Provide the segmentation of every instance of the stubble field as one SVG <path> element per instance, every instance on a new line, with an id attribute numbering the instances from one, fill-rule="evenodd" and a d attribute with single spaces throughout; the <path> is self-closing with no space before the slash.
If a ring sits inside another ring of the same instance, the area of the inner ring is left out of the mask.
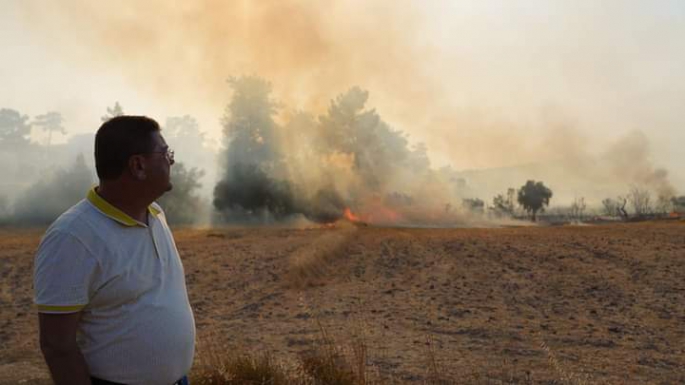
<path id="1" fill-rule="evenodd" d="M 195 368 L 202 367 L 208 354 L 260 354 L 266 351 L 285 365 L 321 346 L 325 338 L 342 351 L 355 355 L 355 347 L 363 346 L 368 378 L 381 378 L 387 383 L 435 383 L 446 378 L 456 383 L 551 383 L 664 384 L 685 383 L 685 221 L 590 226 L 530 227 L 491 229 L 422 229 L 358 227 L 343 223 L 334 228 L 296 229 L 261 229 L 231 228 L 175 231 L 177 244 L 184 262 L 189 294 L 196 318 L 198 345 Z M 36 316 L 32 303 L 32 264 L 41 231 L 3 229 L 0 238 L 0 384 L 49 384 L 49 378 L 38 349 Z"/>

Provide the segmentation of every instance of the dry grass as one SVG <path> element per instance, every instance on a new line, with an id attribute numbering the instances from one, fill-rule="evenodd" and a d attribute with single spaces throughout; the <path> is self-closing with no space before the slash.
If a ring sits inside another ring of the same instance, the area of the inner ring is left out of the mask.
<path id="1" fill-rule="evenodd" d="M 351 335 L 347 347 L 337 343 L 329 334 L 319 321 L 320 339 L 313 350 L 302 354 L 293 361 L 289 362 L 277 359 L 270 352 L 252 352 L 244 348 L 235 350 L 219 346 L 212 340 L 204 342 L 191 378 L 192 383 L 198 385 L 391 385 L 399 383 L 390 375 L 383 376 L 369 364 L 367 343 L 356 334 Z M 505 361 L 501 367 L 494 367 L 490 373 L 475 372 L 455 378 L 449 377 L 450 370 L 440 360 L 434 346 L 433 337 L 428 334 L 426 344 L 426 375 L 422 385 L 452 385 L 463 384 L 496 385 L 532 385 L 536 383 L 529 370 L 525 370 L 521 377 L 511 370 L 511 366 Z M 576 385 L 599 384 L 586 374 L 580 375 L 569 372 L 545 343 L 541 341 L 540 348 L 545 352 L 550 366 L 558 375 L 557 379 L 544 383 Z"/>
<path id="2" fill-rule="evenodd" d="M 683 281 L 685 274 L 685 223 L 644 223 L 578 227 L 485 229 L 241 229 L 182 230 L 175 235 L 183 259 L 191 304 L 196 318 L 199 345 L 192 375 L 195 383 L 268 383 L 309 384 L 343 381 L 354 384 L 608 384 L 685 383 L 685 337 L 682 326 L 685 321 Z M 48 384 L 47 375 L 37 344 L 36 318 L 32 305 L 31 275 L 33 255 L 41 233 L 5 229 L 0 232 L 0 384 Z"/>
<path id="3" fill-rule="evenodd" d="M 324 327 L 320 324 L 320 339 L 314 349 L 300 355 L 293 362 L 279 361 L 270 352 L 251 352 L 245 349 L 229 350 L 219 346 L 211 340 L 204 343 L 203 348 L 198 355 L 198 362 L 191 378 L 193 384 L 204 385 L 323 385 L 372 385 L 381 383 L 370 379 L 368 372 L 365 341 L 354 339 L 348 347 L 352 353 L 345 352 L 330 336 Z"/>
<path id="4" fill-rule="evenodd" d="M 297 290 L 325 284 L 328 276 L 334 273 L 335 260 L 341 258 L 345 257 L 346 248 L 350 240 L 354 233 L 355 228 L 348 225 L 333 231 L 328 231 L 318 235 L 309 242 L 303 245 L 292 253 L 288 257 L 289 265 L 286 281 L 289 288 Z"/>

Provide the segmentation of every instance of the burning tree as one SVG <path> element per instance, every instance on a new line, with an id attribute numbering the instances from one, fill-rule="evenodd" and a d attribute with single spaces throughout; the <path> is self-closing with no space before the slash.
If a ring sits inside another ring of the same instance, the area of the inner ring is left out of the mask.
<path id="1" fill-rule="evenodd" d="M 409 149 L 408 142 L 402 131 L 395 130 L 385 123 L 374 109 L 366 110 L 365 106 L 369 95 L 368 91 L 363 90 L 358 87 L 354 87 L 334 99 L 328 109 L 328 114 L 320 117 L 320 126 L 326 149 L 329 153 L 338 152 L 351 155 L 354 162 L 354 169 L 362 179 L 363 185 L 369 188 L 376 189 L 383 187 L 391 175 L 395 174 L 402 168 L 406 168 L 416 173 L 428 171 L 429 163 L 425 146 L 421 144 L 416 145 L 413 151 Z"/>
<path id="2" fill-rule="evenodd" d="M 301 214 L 316 222 L 330 222 L 342 218 L 346 210 L 362 215 L 370 220 L 391 222 L 400 217 L 395 211 L 399 209 L 418 213 L 423 211 L 407 203 L 429 201 L 450 202 L 448 186 L 430 166 L 426 146 L 422 144 L 410 146 L 406 134 L 389 126 L 374 109 L 367 109 L 368 92 L 358 87 L 354 87 L 332 99 L 326 114 L 316 118 L 305 112 L 297 112 L 282 126 L 276 123 L 275 117 L 280 105 L 271 97 L 272 87 L 266 80 L 254 77 L 232 78 L 229 83 L 233 89 L 233 96 L 227 108 L 223 122 L 226 141 L 222 162 L 222 177 L 215 188 L 213 203 L 226 219 L 249 218 L 279 219 L 292 214 Z M 405 196 L 410 199 L 394 199 Z"/>
<path id="3" fill-rule="evenodd" d="M 544 212 L 544 206 L 548 206 L 550 199 L 553 195 L 552 191 L 543 184 L 543 182 L 536 182 L 533 180 L 528 180 L 527 183 L 518 190 L 518 202 L 531 216 L 532 221 L 536 222 L 536 216 L 538 211 L 543 210 Z"/>

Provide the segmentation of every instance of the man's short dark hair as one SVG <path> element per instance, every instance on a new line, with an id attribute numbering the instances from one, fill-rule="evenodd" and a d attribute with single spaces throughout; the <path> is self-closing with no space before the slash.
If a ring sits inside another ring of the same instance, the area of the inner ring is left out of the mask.
<path id="1" fill-rule="evenodd" d="M 109 180 L 118 178 L 127 167 L 130 156 L 153 151 L 152 133 L 160 130 L 159 124 L 153 119 L 143 116 L 123 116 L 112 117 L 102 124 L 95 135 L 95 164 L 98 177 L 102 180 Z"/>

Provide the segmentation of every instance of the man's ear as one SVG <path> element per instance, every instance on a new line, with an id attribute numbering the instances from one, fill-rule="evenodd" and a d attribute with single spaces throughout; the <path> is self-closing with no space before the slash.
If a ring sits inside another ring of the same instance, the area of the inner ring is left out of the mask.
<path id="1" fill-rule="evenodd" d="M 129 158 L 129 162 L 128 164 L 129 170 L 133 178 L 137 180 L 146 180 L 146 170 L 145 157 L 138 155 L 134 155 Z"/>

